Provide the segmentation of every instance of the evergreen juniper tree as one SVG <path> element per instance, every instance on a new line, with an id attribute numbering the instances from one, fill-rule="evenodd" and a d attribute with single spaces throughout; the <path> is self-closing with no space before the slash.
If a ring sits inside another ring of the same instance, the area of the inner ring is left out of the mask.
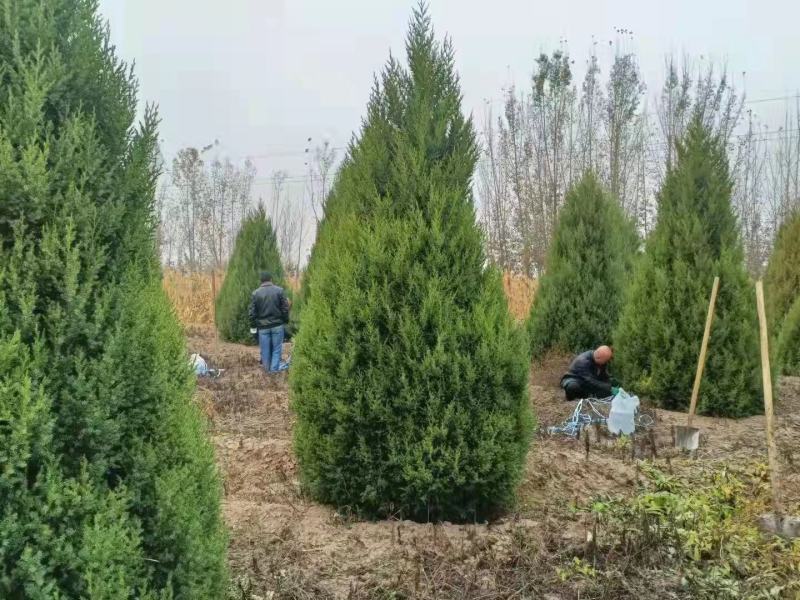
<path id="1" fill-rule="evenodd" d="M 226 585 L 225 538 L 220 512 L 220 485 L 200 414 L 192 402 L 193 382 L 180 329 L 161 287 L 154 228 L 156 114 L 148 109 L 142 124 L 135 128 L 136 82 L 130 69 L 116 57 L 94 0 L 20 0 L 5 3 L 0 20 L 0 388 L 0 598 L 184 599 L 221 598 Z"/>
<path id="2" fill-rule="evenodd" d="M 292 319 L 299 331 L 303 312 L 312 292 L 315 268 L 328 248 L 330 238 L 337 229 L 340 219 L 364 208 L 374 201 L 375 195 L 386 195 L 393 153 L 386 143 L 395 128 L 401 125 L 400 117 L 402 113 L 401 68 L 398 62 L 390 58 L 388 65 L 374 83 L 359 137 L 352 140 L 328 196 L 324 201 L 323 214 L 302 280 L 302 286 L 292 310 Z"/>
<path id="3" fill-rule="evenodd" d="M 704 128 L 699 118 L 694 118 L 678 150 L 677 162 L 668 173 L 660 193 L 657 225 L 647 241 L 645 254 L 638 263 L 614 339 L 616 368 L 624 386 L 649 396 L 663 408 L 684 410 L 688 407 L 714 275 L 721 278 L 698 408 L 699 413 L 735 417 L 757 413 L 761 410 L 757 325 L 753 287 L 745 272 L 739 231 L 730 200 L 732 187 L 725 151 L 720 141 Z"/>
<path id="4" fill-rule="evenodd" d="M 523 334 L 513 326 L 498 273 L 486 268 L 481 233 L 476 224 L 470 183 L 478 156 L 473 125 L 461 114 L 459 89 L 450 43 L 436 43 L 424 7 L 416 12 L 407 39 L 408 71 L 392 59 L 372 97 L 360 140 L 353 144 L 326 213 L 337 226 L 326 226 L 319 241 L 325 248 L 315 256 L 312 283 L 295 349 L 291 385 L 296 418 L 295 442 L 303 483 L 317 499 L 370 515 L 400 514 L 417 519 L 468 518 L 483 515 L 511 501 L 523 465 L 532 424 L 525 387 L 529 362 Z"/>
<path id="5" fill-rule="evenodd" d="M 773 340 L 775 372 L 787 375 L 800 375 L 800 308 L 796 308 L 800 297 L 800 211 L 796 211 L 788 217 L 780 227 L 764 278 L 766 311 L 771 335 Z"/>
<path id="6" fill-rule="evenodd" d="M 638 238 L 632 221 L 627 217 L 617 201 L 605 192 L 594 174 L 589 172 L 568 193 L 562 209 L 547 260 L 547 270 L 540 280 L 528 323 L 528 329 L 533 355 L 540 356 L 551 349 L 574 353 L 609 343 L 622 306 L 624 288 L 627 283 L 638 242 Z"/>
<path id="7" fill-rule="evenodd" d="M 779 229 L 775 244 L 764 278 L 766 310 L 771 332 L 775 336 L 779 335 L 782 324 L 796 298 L 800 297 L 800 209 L 787 218 Z"/>
<path id="8" fill-rule="evenodd" d="M 260 285 L 260 273 L 265 270 L 271 273 L 276 284 L 285 287 L 282 263 L 273 226 L 263 207 L 259 206 L 244 222 L 236 238 L 234 249 L 229 263 L 225 279 L 216 300 L 216 325 L 221 338 L 227 341 L 243 343 L 255 343 L 254 337 L 250 334 L 249 309 L 251 294 Z"/>
<path id="9" fill-rule="evenodd" d="M 800 376 L 800 296 L 798 296 L 790 308 L 788 313 L 781 323 L 775 352 L 777 362 L 776 369 L 780 374 L 795 376 Z"/>

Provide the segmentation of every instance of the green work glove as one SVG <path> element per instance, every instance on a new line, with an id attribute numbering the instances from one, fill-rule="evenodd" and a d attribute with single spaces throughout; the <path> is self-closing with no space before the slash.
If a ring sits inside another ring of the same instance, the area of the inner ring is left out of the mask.
<path id="1" fill-rule="evenodd" d="M 620 389 L 620 387 L 616 386 L 614 386 L 611 388 L 611 392 L 613 396 L 615 396 L 619 393 Z"/>

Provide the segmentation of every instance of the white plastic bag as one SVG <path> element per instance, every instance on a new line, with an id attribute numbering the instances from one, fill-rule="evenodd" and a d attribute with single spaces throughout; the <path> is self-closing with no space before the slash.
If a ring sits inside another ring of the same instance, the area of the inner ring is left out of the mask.
<path id="1" fill-rule="evenodd" d="M 190 359 L 190 363 L 195 371 L 196 375 L 201 376 L 206 376 L 209 371 L 206 361 L 197 353 L 191 355 Z"/>
<path id="2" fill-rule="evenodd" d="M 635 417 L 639 407 L 639 400 L 637 396 L 631 395 L 621 389 L 613 399 L 607 421 L 608 430 L 613 434 L 632 434 L 635 430 Z"/>

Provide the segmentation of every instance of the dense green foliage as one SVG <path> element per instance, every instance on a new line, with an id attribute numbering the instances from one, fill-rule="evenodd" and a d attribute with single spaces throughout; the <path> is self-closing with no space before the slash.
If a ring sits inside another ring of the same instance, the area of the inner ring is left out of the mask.
<path id="1" fill-rule="evenodd" d="M 792 305 L 782 324 L 777 340 L 776 355 L 777 362 L 776 369 L 782 374 L 787 375 L 800 376 L 800 296 L 798 296 Z"/>
<path id="2" fill-rule="evenodd" d="M 588 173 L 567 194 L 549 253 L 546 272 L 540 280 L 528 323 L 528 331 L 534 356 L 540 356 L 551 349 L 574 353 L 609 343 L 622 306 L 624 289 L 630 274 L 639 239 L 632 221 L 627 217 L 617 201 L 605 193 L 594 174 Z"/>
<path id="3" fill-rule="evenodd" d="M 215 321 L 221 338 L 226 341 L 244 343 L 255 343 L 254 336 L 250 334 L 249 309 L 251 294 L 260 284 L 260 273 L 265 270 L 271 273 L 276 284 L 284 287 L 282 262 L 278 248 L 276 235 L 270 220 L 263 207 L 258 207 L 243 223 L 237 236 L 225 279 L 216 300 Z"/>
<path id="4" fill-rule="evenodd" d="M 614 340 L 616 348 L 616 367 L 625 387 L 647 395 L 664 408 L 687 409 L 701 343 L 713 277 L 718 275 L 721 281 L 698 408 L 699 413 L 737 417 L 759 412 L 761 408 L 755 294 L 743 267 L 743 254 L 736 220 L 730 202 L 731 184 L 725 152 L 720 143 L 695 118 L 679 148 L 677 163 L 668 173 L 659 195 L 658 223 L 647 241 L 645 254 L 637 266 Z"/>
<path id="5" fill-rule="evenodd" d="M 795 300 L 800 296 L 800 211 L 797 211 L 786 219 L 778 232 L 773 251 L 764 278 L 766 312 L 770 325 L 771 333 L 776 337 L 779 333 L 781 325 Z"/>
<path id="6" fill-rule="evenodd" d="M 191 400 L 193 383 L 181 331 L 161 287 L 155 242 L 156 116 L 151 110 L 135 129 L 136 82 L 129 68 L 115 57 L 94 0 L 22 0 L 4 3 L 0 22 L 0 364 L 0 598 L 180 599 L 220 598 L 226 586 L 225 537 L 219 510 L 220 488 L 212 455 L 199 414 Z"/>
<path id="7" fill-rule="evenodd" d="M 486 269 L 481 233 L 476 224 L 470 184 L 478 154 L 473 126 L 461 113 L 459 88 L 450 45 L 435 42 L 427 14 L 421 9 L 415 15 L 407 41 L 408 71 L 392 59 L 373 92 L 360 138 L 353 143 L 326 208 L 327 223 L 321 230 L 313 266 L 313 289 L 308 296 L 295 349 L 291 385 L 297 419 L 295 443 L 304 485 L 320 500 L 372 515 L 399 514 L 417 519 L 474 518 L 501 507 L 512 499 L 528 446 L 532 423 L 525 390 L 529 363 L 523 333 L 515 329 L 507 308 L 498 272 Z"/>
<path id="8" fill-rule="evenodd" d="M 771 336 L 775 343 L 775 367 L 777 372 L 787 375 L 800 375 L 800 210 L 789 216 L 780 228 L 764 279 L 766 308 Z"/>

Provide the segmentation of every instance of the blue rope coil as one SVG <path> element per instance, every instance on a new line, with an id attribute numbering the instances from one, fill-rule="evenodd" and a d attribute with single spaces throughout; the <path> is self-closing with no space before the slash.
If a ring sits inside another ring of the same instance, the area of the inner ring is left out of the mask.
<path id="1" fill-rule="evenodd" d="M 609 410 L 614 397 L 609 397 L 601 399 L 589 398 L 579 400 L 570 418 L 561 425 L 548 427 L 546 432 L 551 435 L 564 435 L 577 438 L 582 429 L 596 423 L 605 425 L 607 421 L 607 415 L 600 411 L 597 407 L 605 407 Z M 654 420 L 651 416 L 637 411 L 634 422 L 637 428 L 648 428 L 654 426 Z"/>

